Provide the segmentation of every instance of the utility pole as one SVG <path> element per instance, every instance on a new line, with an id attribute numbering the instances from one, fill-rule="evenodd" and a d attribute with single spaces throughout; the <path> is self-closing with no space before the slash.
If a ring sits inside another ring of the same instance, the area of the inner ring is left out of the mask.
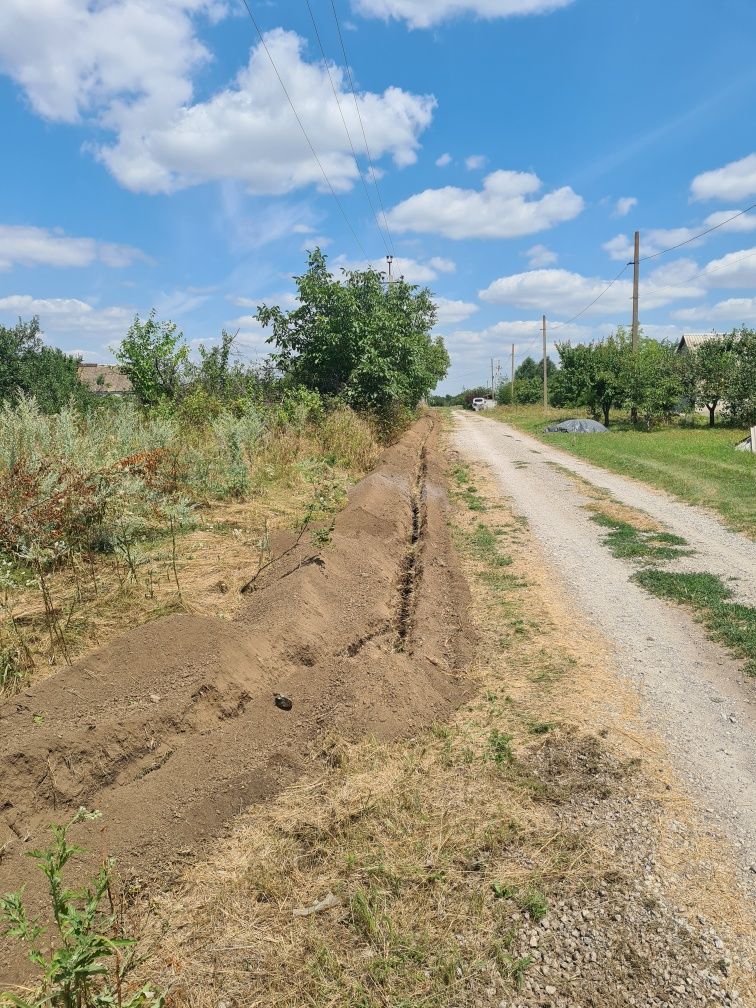
<path id="1" fill-rule="evenodd" d="M 393 255 L 387 255 L 388 271 L 388 280 L 389 286 L 392 282 L 392 271 Z"/>
<path id="2" fill-rule="evenodd" d="M 494 377 L 494 360 L 492 357 L 491 362 L 491 398 L 495 400 Z"/>
<path id="3" fill-rule="evenodd" d="M 542 317 L 542 336 L 543 358 L 543 399 L 544 411 L 547 412 L 548 408 L 548 379 L 547 356 L 547 322 L 545 313 Z"/>
<path id="4" fill-rule="evenodd" d="M 638 351 L 639 319 L 639 272 L 640 250 L 640 232 L 636 231 L 634 237 L 634 252 L 633 301 L 632 332 L 632 350 L 634 353 Z"/>
<path id="5" fill-rule="evenodd" d="M 515 379 L 515 345 L 513 342 L 511 349 L 511 401 L 510 405 L 514 407 L 515 401 L 514 395 Z"/>

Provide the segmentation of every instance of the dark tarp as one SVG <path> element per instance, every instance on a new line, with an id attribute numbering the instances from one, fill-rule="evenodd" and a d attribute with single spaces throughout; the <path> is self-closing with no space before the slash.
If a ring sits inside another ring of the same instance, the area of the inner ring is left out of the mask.
<path id="1" fill-rule="evenodd" d="M 582 434 L 591 433 L 605 433 L 609 431 L 604 425 L 597 421 L 590 419 L 569 419 L 561 422 L 550 425 L 545 428 L 546 432 L 563 433 L 578 433 Z"/>

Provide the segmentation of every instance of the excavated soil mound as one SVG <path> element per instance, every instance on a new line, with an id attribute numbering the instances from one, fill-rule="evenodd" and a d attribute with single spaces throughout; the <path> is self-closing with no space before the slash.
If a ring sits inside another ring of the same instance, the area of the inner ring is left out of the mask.
<path id="1" fill-rule="evenodd" d="M 382 738 L 400 737 L 447 715 L 465 699 L 470 645 L 466 584 L 457 569 L 446 521 L 445 496 L 433 422 L 425 418 L 385 454 L 381 466 L 351 491 L 347 506 L 337 520 L 331 544 L 316 557 L 307 542 L 267 571 L 234 622 L 193 615 L 173 615 L 134 629 L 73 666 L 6 701 L 0 714 L 0 894 L 26 884 L 31 905 L 39 903 L 43 892 L 32 863 L 22 854 L 45 841 L 48 824 L 67 820 L 80 805 L 103 811 L 107 852 L 117 857 L 121 876 L 146 881 L 176 870 L 177 858 L 198 848 L 242 808 L 290 785 L 329 738 L 374 734 Z M 16 982 L 27 972 L 18 954 L 4 942 L 0 952 L 0 983 Z M 293 709 L 285 712 L 274 704 L 276 693 L 292 698 Z M 90 870 L 103 854 L 94 849 L 78 870 Z"/>

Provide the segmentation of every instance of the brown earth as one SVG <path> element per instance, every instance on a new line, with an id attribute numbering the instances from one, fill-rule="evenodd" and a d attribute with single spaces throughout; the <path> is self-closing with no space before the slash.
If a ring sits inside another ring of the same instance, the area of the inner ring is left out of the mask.
<path id="1" fill-rule="evenodd" d="M 25 885 L 33 909 L 43 894 L 34 867 L 22 854 L 45 841 L 48 824 L 67 820 L 81 805 L 103 811 L 105 828 L 103 846 L 118 859 L 121 877 L 144 883 L 174 874 L 178 860 L 220 833 L 223 824 L 254 802 L 281 791 L 311 764 L 312 757 L 333 735 L 353 740 L 370 732 L 383 740 L 404 736 L 445 717 L 466 698 L 471 633 L 467 617 L 467 586 L 456 565 L 446 519 L 446 498 L 434 424 L 425 418 L 385 454 L 381 466 L 351 491 L 346 509 L 337 518 L 331 544 L 318 551 L 307 541 L 268 570 L 234 622 L 196 615 L 172 615 L 135 629 L 58 674 L 16 695 L 0 709 L 0 893 Z M 0 948 L 0 984 L 20 982 L 27 973 L 19 949 Z M 293 699 L 292 711 L 278 710 L 273 697 L 280 693 Z M 91 870 L 103 854 L 92 850 L 78 870 Z"/>

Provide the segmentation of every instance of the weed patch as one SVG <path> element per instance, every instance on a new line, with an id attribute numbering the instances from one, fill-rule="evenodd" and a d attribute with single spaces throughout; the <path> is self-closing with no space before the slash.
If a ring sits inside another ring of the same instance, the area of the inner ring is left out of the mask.
<path id="1" fill-rule="evenodd" d="M 696 611 L 704 624 L 711 639 L 725 645 L 738 656 L 746 659 L 746 670 L 749 675 L 756 676 L 756 608 L 732 602 L 732 592 L 717 576 L 707 573 L 672 573 L 653 570 L 637 572 L 632 578 L 652 594 L 690 607 Z"/>
<path id="2" fill-rule="evenodd" d="M 695 551 L 680 548 L 688 545 L 686 540 L 679 536 L 669 533 L 644 531 L 626 522 L 598 512 L 591 515 L 592 520 L 600 526 L 609 530 L 604 541 L 615 557 L 632 560 L 643 563 L 663 562 L 691 554 Z"/>

